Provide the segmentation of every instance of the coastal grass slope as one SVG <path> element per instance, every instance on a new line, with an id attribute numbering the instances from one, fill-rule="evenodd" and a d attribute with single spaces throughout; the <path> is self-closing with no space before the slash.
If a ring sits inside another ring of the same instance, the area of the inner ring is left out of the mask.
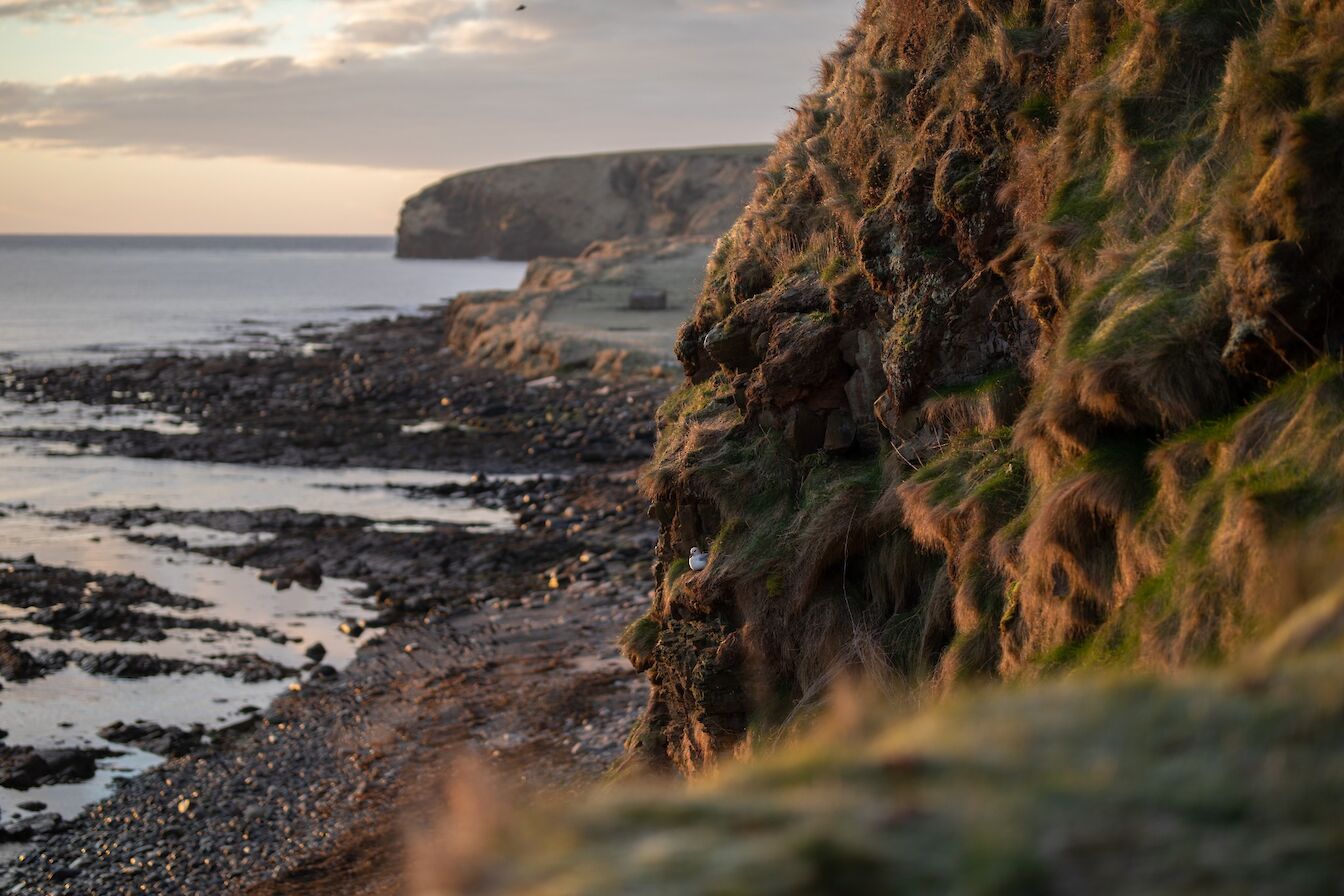
<path id="1" fill-rule="evenodd" d="M 1292 611 L 1305 590 L 1267 586 L 1306 576 L 1302 563 L 1343 512 L 1344 398 L 1340 173 L 1344 155 L 1344 6 L 1325 0 L 938 0 L 925 4 L 870 0 L 766 164 L 750 205 L 713 253 L 698 307 L 678 339 L 687 379 L 660 414 L 661 441 L 644 481 L 662 528 L 657 593 L 644 626 L 653 697 L 633 746 L 644 763 L 695 772 L 750 747 L 752 732 L 777 726 L 843 674 L 860 670 L 892 691 L 937 695 L 970 680 L 1033 678 L 1091 664 L 1161 671 L 1231 659 Z M 710 569 L 689 577 L 676 566 L 694 545 L 713 546 Z"/>

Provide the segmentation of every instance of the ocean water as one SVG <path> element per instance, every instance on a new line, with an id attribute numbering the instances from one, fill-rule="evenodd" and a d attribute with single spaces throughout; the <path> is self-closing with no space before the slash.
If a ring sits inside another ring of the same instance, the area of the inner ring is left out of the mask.
<path id="1" fill-rule="evenodd" d="M 287 507 L 309 512 L 363 515 L 374 529 L 415 533 L 448 523 L 489 531 L 512 528 L 512 515 L 464 500 L 412 495 L 407 488 L 464 481 L 465 474 L 366 469 L 317 470 L 124 458 L 68 442 L 21 436 L 18 432 L 129 428 L 186 436 L 198 430 L 193 423 L 141 408 L 88 406 L 66 400 L 31 403 L 0 399 L 0 576 L 31 553 L 40 563 L 89 571 L 138 575 L 173 592 L 206 601 L 204 610 L 152 610 L 264 626 L 289 638 L 280 644 L 250 633 L 181 628 L 154 644 L 82 640 L 28 620 L 25 609 L 0 605 L 0 627 L 24 638 L 25 649 L 139 652 L 202 662 L 218 654 L 255 653 L 294 668 L 305 663 L 305 647 L 320 641 L 327 650 L 324 662 L 339 669 L 352 659 L 360 639 L 340 632 L 340 621 L 375 613 L 357 582 L 328 578 L 313 591 L 298 586 L 279 593 L 251 568 L 237 568 L 178 546 L 145 544 L 138 536 L 172 535 L 193 546 L 272 537 L 164 523 L 126 531 L 67 518 L 61 512 L 79 508 L 160 507 L 227 510 Z M 107 361 L 174 351 L 202 353 L 238 348 L 265 352 L 285 343 L 318 339 L 324 328 L 413 310 L 468 290 L 515 287 L 526 265 L 488 260 L 396 261 L 390 238 L 161 238 L 0 236 L 0 369 L 17 366 Z M 5 683 L 0 699 L 0 726 L 9 745 L 110 747 L 96 732 L 111 721 L 146 719 L 165 725 L 223 725 L 241 719 L 247 705 L 262 706 L 291 686 L 293 680 L 250 683 L 210 673 L 130 679 L 93 675 L 73 665 L 40 679 Z M 116 747 L 120 755 L 100 761 L 93 780 L 20 792 L 0 789 L 0 823 L 19 814 L 19 801 L 36 800 L 67 817 L 109 793 L 114 779 L 152 767 L 162 759 L 134 748 Z"/>
<path id="2" fill-rule="evenodd" d="M 28 621 L 25 609 L 0 604 L 0 629 L 21 636 L 23 649 L 139 653 L 205 663 L 220 654 L 255 654 L 295 669 L 306 662 L 304 651 L 315 642 L 327 649 L 323 662 L 340 670 L 352 660 L 363 635 L 346 636 L 338 627 L 343 618 L 368 618 L 376 609 L 360 596 L 360 583 L 328 577 L 315 590 L 296 586 L 280 593 L 258 578 L 257 568 L 237 567 L 175 546 L 143 543 L 139 536 L 171 535 L 194 547 L 268 540 L 270 533 L 241 534 L 199 526 L 161 523 L 122 529 L 61 516 L 71 509 L 151 506 L 218 511 L 286 506 L 300 511 L 364 516 L 373 528 L 422 533 L 446 522 L 484 531 L 511 529 L 516 523 L 508 512 L 481 507 L 466 499 L 410 496 L 405 488 L 465 482 L 468 474 L 354 468 L 319 470 L 110 457 L 69 443 L 9 437 L 0 432 L 0 576 L 29 554 L 43 564 L 96 572 L 138 575 L 167 590 L 205 602 L 203 609 L 145 608 L 166 617 L 207 618 L 267 627 L 289 639 L 279 644 L 245 630 L 227 633 L 191 628 L 170 629 L 164 642 L 89 641 Z M 292 679 L 250 683 L 209 673 L 129 679 L 90 674 L 73 664 L 50 675 L 25 682 L 5 682 L 0 698 L 0 727 L 7 743 L 49 747 L 99 746 L 123 753 L 98 762 L 98 773 L 89 781 L 16 791 L 0 789 L 0 822 L 25 814 L 15 809 L 19 802 L 36 799 L 67 818 L 110 793 L 113 780 L 154 766 L 161 757 L 101 740 L 96 731 L 112 722 L 146 719 L 165 725 L 214 727 L 240 720 L 247 705 L 264 706 L 289 688 Z M 173 422 L 145 419 L 156 426 Z"/>
<path id="3" fill-rule="evenodd" d="M 294 328 L 309 323 L 333 325 L 415 310 L 465 291 L 517 287 L 526 265 L 492 260 L 396 260 L 391 237 L 161 237 L 0 235 L 0 365 L 37 365 L 103 361 L 167 351 L 205 352 L 239 348 L 264 350 L 291 339 Z"/>

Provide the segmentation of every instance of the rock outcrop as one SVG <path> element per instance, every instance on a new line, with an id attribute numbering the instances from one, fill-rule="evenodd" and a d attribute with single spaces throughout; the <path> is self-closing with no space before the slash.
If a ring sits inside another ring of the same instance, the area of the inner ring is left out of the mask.
<path id="1" fill-rule="evenodd" d="M 491 257 L 508 260 L 529 260 L 542 256 L 577 257 L 591 243 L 625 238 L 718 237 L 731 225 L 750 195 L 756 171 L 768 154 L 769 146 L 745 146 L 634 152 L 550 159 L 496 167 L 447 177 L 408 199 L 403 206 L 397 232 L 397 256 L 419 258 Z"/>
<path id="2" fill-rule="evenodd" d="M 717 246 L 698 305 L 677 343 L 687 379 L 660 412 L 660 443 L 645 484 L 662 527 L 654 605 L 627 637 L 629 655 L 651 675 L 652 698 L 631 750 L 647 762 L 696 771 L 745 746 L 748 729 L 779 724 L 840 677 L 857 671 L 907 693 L 942 692 L 967 679 L 1024 678 L 1082 666 L 1163 669 L 1224 660 L 1255 641 L 1312 593 L 1307 556 L 1321 555 L 1344 513 L 1344 310 L 1344 227 L 1344 6 L 1324 0 L 1016 0 L 869 0 L 854 31 L 823 64 L 819 84 L 769 160 L 747 211 Z M 706 571 L 689 571 L 685 558 L 694 545 L 711 549 Z"/>
<path id="3" fill-rule="evenodd" d="M 582 370 L 605 376 L 619 376 L 641 371 L 662 374 L 665 368 L 678 369 L 672 348 L 677 330 L 694 305 L 713 240 L 702 238 L 676 238 L 651 240 L 631 239 L 594 243 L 576 258 L 539 258 L 532 261 L 518 290 L 468 293 L 457 296 L 447 310 L 445 344 L 469 363 L 499 367 L 529 377 Z M 632 291 L 642 288 L 659 290 L 667 294 L 667 308 L 659 310 L 633 310 L 628 306 Z"/>

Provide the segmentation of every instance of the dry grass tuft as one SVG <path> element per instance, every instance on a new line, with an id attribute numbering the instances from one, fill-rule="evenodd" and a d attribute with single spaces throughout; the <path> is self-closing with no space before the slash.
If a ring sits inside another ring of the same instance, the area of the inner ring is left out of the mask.
<path id="1" fill-rule="evenodd" d="M 1310 894 L 1330 891 L 1344 873 L 1336 836 L 1344 770 L 1337 745 L 1344 732 L 1344 702 L 1337 684 L 1344 667 L 1341 591 L 1336 587 L 1304 605 L 1267 643 L 1265 651 L 1234 669 L 1156 679 L 1130 673 L 1023 687 L 975 690 L 907 715 L 873 710 L 876 695 L 843 691 L 808 735 L 689 786 L 632 781 L 587 797 L 510 812 L 502 824 L 481 826 L 473 815 L 457 819 L 479 844 L 477 852 L 458 859 L 457 838 L 421 874 L 411 892 L 423 896 L 663 894 L 948 893 L 1232 892 Z"/>

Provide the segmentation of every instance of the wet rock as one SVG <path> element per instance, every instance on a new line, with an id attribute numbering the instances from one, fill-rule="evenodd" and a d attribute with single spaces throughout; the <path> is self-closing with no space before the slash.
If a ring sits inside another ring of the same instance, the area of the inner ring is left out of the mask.
<path id="1" fill-rule="evenodd" d="M 113 751 L 102 749 L 64 748 L 36 749 L 30 746 L 0 747 L 0 787 L 19 790 L 54 784 L 78 783 L 92 778 L 96 771 L 96 760 L 116 755 Z"/>
<path id="2" fill-rule="evenodd" d="M 96 759 L 113 754 L 107 751 L 72 749 L 51 749 L 38 751 L 37 755 L 47 768 L 47 777 L 55 781 L 62 783 L 86 780 L 92 777 L 96 770 Z"/>
<path id="3" fill-rule="evenodd" d="M 325 657 L 327 652 L 325 646 L 320 642 L 315 642 L 307 648 L 304 652 L 305 657 L 314 662 L 319 662 Z"/>
<path id="4" fill-rule="evenodd" d="M 46 837 L 64 828 L 64 823 L 58 814 L 52 813 L 44 813 L 13 821 L 0 827 L 0 842 L 25 842 L 37 837 Z"/>
<path id="5" fill-rule="evenodd" d="M 49 769 L 32 747 L 5 747 L 0 752 L 0 787 L 23 790 L 36 786 Z"/>
<path id="6" fill-rule="evenodd" d="M 201 609 L 208 605 L 204 601 L 172 593 L 137 576 L 96 574 L 76 569 L 42 566 L 29 556 L 18 562 L 7 564 L 8 572 L 0 575 L 0 602 L 17 607 L 75 607 L 93 602 L 123 609 L 151 604 L 176 609 Z"/>
<path id="7" fill-rule="evenodd" d="M 212 672 L 230 677 L 237 677 L 248 683 L 277 680 L 295 675 L 296 670 L 254 654 L 240 654 L 236 655 L 215 655 L 210 658 L 217 661 L 213 666 L 209 667 Z"/>
<path id="8" fill-rule="evenodd" d="M 99 730 L 98 735 L 108 741 L 119 744 L 130 745 L 154 754 L 167 757 L 181 757 L 199 752 L 203 747 L 203 729 L 194 726 L 190 731 L 175 726 L 165 727 L 150 722 L 139 722 L 131 724 L 116 722 Z"/>
<path id="9" fill-rule="evenodd" d="M 286 567 L 265 570 L 258 575 L 261 580 L 273 583 L 277 590 L 286 590 L 292 583 L 311 590 L 315 590 L 321 587 L 323 576 L 322 565 L 315 559 L 311 557 Z"/>
<path id="10" fill-rule="evenodd" d="M 130 654 L 115 652 L 93 654 L 87 653 L 78 658 L 77 666 L 89 674 L 123 678 L 140 678 L 175 673 L 187 673 L 203 671 L 206 667 L 199 664 L 178 660 L 166 659 L 146 654 Z"/>
<path id="11" fill-rule="evenodd" d="M 25 611 L 25 621 L 51 628 L 51 636 L 57 639 L 76 635 L 94 641 L 112 640 L 140 643 L 162 641 L 172 629 L 212 630 L 219 632 L 245 631 L 275 640 L 283 637 L 263 627 L 197 616 L 172 616 L 145 609 L 149 604 L 179 610 L 198 610 L 208 605 L 202 600 L 174 594 L 135 576 L 98 574 L 72 569 L 21 563 L 0 565 L 0 603 Z M 46 672 L 59 667 L 77 654 L 50 653 L 31 656 Z M 21 674 L 34 671 L 21 656 L 9 654 L 12 668 Z M 0 632 L 0 643 L 11 645 L 24 638 L 10 631 Z"/>
<path id="12" fill-rule="evenodd" d="M 6 641 L 0 641 L 0 677 L 12 682 L 23 682 L 45 675 L 50 667 L 41 662 L 31 654 Z"/>

